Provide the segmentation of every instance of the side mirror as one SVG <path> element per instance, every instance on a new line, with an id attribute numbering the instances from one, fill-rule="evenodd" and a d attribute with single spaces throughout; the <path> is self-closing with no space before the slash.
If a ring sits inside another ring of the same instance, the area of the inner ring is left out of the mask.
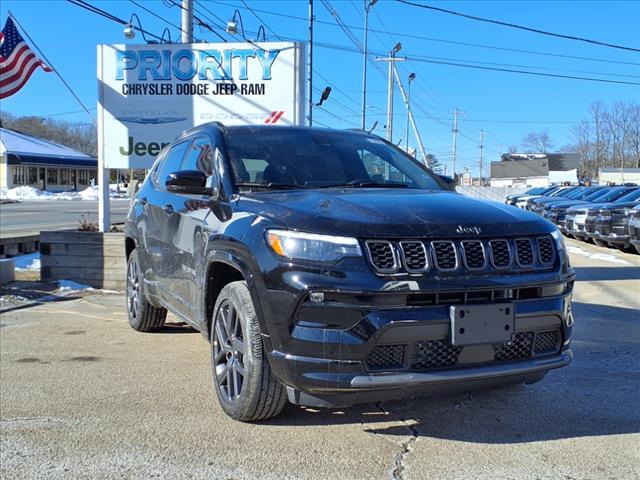
<path id="1" fill-rule="evenodd" d="M 440 179 L 446 184 L 447 189 L 452 190 L 450 191 L 455 191 L 456 185 L 456 181 L 454 178 L 447 176 L 443 175 L 439 175 Z"/>
<path id="2" fill-rule="evenodd" d="M 174 172 L 169 174 L 165 184 L 168 191 L 173 193 L 197 195 L 213 195 L 213 189 L 206 186 L 207 181 L 207 177 L 203 172 L 196 170 L 184 170 L 182 171 Z"/>

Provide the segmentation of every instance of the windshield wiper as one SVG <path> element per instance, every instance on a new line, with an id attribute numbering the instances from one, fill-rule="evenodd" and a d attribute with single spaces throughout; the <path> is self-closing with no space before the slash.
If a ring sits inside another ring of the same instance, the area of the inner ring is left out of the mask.
<path id="1" fill-rule="evenodd" d="M 272 189 L 277 190 L 283 190 L 300 189 L 305 188 L 298 184 L 281 183 L 267 182 L 240 182 L 235 184 L 239 187 L 254 188 Z"/>
<path id="2" fill-rule="evenodd" d="M 319 186 L 316 188 L 409 188 L 409 184 L 400 182 L 396 183 L 383 183 L 372 181 L 350 181 L 352 182 L 334 184 L 324 185 Z"/>

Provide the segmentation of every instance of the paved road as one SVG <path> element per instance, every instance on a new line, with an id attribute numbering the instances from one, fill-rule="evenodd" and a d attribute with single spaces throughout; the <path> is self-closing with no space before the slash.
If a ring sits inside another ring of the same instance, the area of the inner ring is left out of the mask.
<path id="1" fill-rule="evenodd" d="M 28 201 L 17 203 L 8 203 L 0 206 L 0 234 L 2 238 L 13 236 L 37 234 L 42 230 L 59 230 L 77 227 L 82 214 L 92 222 L 98 221 L 98 202 L 85 200 L 51 201 L 42 200 L 38 201 Z M 129 207 L 129 199 L 111 199 L 111 223 L 123 222 Z"/>
<path id="2" fill-rule="evenodd" d="M 242 424 L 226 418 L 216 403 L 211 386 L 207 343 L 200 335 L 173 320 L 162 332 L 151 334 L 136 333 L 127 326 L 122 295 L 92 294 L 81 299 L 56 302 L 3 314 L 1 324 L 0 477 L 16 479 L 38 478 L 281 479 L 554 479 L 636 479 L 640 477 L 640 410 L 637 403 L 640 390 L 640 257 L 570 241 L 578 277 L 574 307 L 576 323 L 573 345 L 576 357 L 572 366 L 549 374 L 541 383 L 496 390 L 357 406 L 342 410 L 319 410 L 288 406 L 280 417 L 261 424 Z"/>

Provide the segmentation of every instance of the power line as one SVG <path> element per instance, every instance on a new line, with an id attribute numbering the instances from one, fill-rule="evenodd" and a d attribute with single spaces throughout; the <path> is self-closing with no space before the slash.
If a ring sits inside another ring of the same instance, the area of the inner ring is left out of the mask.
<path id="1" fill-rule="evenodd" d="M 140 4 L 134 0 L 128 0 L 132 3 L 143 10 L 147 12 L 171 26 L 172 26 L 177 29 L 181 32 L 185 31 L 179 26 L 171 22 L 170 21 L 151 10 Z"/>
<path id="2" fill-rule="evenodd" d="M 470 47 L 529 54 L 588 61 L 638 66 L 640 63 L 591 57 L 577 56 L 532 50 L 511 48 L 485 44 L 457 41 L 406 33 L 390 32 L 396 37 L 407 38 Z M 301 21 L 308 22 L 307 18 L 284 13 L 258 9 L 254 9 L 255 11 L 269 15 L 293 19 Z M 219 0 L 206 0 L 212 3 L 235 7 L 235 5 Z M 334 27 L 338 26 L 331 22 L 316 19 L 314 23 L 324 24 Z M 344 25 L 355 30 L 364 30 L 362 26 L 348 25 Z M 369 32 L 374 33 L 386 33 L 372 28 L 369 28 Z"/>
<path id="3" fill-rule="evenodd" d="M 266 22 L 243 0 L 241 0 L 241 2 L 247 10 L 248 9 L 258 20 L 258 21 L 262 23 L 278 40 L 282 40 L 282 39 L 274 30 L 270 28 Z"/>
<path id="4" fill-rule="evenodd" d="M 506 22 L 480 17 L 462 13 L 429 5 L 421 4 L 406 0 L 395 0 L 401 3 L 425 9 L 436 11 L 474 20 L 508 27 L 527 31 L 544 35 L 584 42 L 592 44 L 630 51 L 640 52 L 640 49 L 636 48 L 618 45 L 571 35 L 561 34 L 545 31 L 538 29 Z"/>

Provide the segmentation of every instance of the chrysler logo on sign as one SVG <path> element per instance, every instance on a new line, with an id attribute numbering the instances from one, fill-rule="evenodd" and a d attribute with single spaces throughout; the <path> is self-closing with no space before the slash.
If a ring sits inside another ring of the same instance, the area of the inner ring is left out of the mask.
<path id="1" fill-rule="evenodd" d="M 456 233 L 464 233 L 468 234 L 472 233 L 477 235 L 481 235 L 482 230 L 480 227 L 474 226 L 465 226 L 459 225 L 456 230 Z"/>

